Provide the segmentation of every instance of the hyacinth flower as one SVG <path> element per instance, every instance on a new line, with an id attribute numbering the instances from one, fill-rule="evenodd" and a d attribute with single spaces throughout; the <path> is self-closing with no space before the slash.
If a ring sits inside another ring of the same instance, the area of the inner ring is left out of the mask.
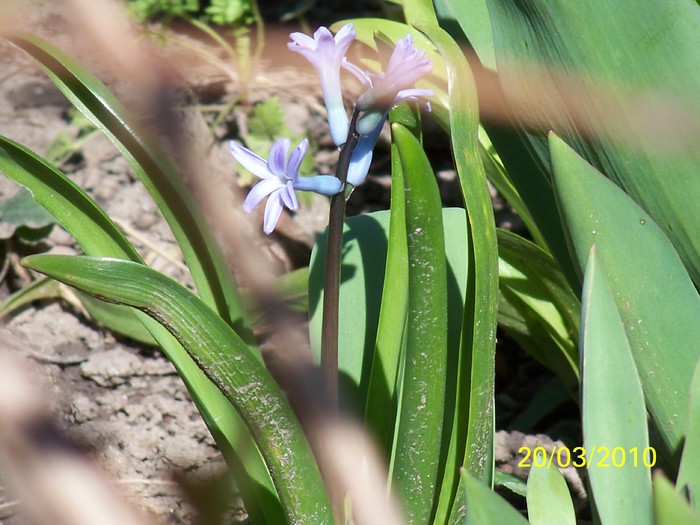
<path id="1" fill-rule="evenodd" d="M 383 71 L 376 73 L 364 71 L 346 60 L 343 63 L 343 67 L 355 75 L 365 87 L 365 91 L 360 95 L 357 101 L 357 108 L 365 113 L 357 124 L 358 134 L 363 135 L 368 135 L 372 133 L 376 126 L 383 122 L 389 109 L 403 100 L 418 101 L 422 98 L 428 98 L 433 96 L 433 91 L 426 89 L 412 88 L 414 83 L 431 72 L 433 67 L 432 61 L 425 56 L 425 52 L 414 47 L 412 35 L 408 34 L 396 43 L 387 64 L 383 64 Z"/>
<path id="2" fill-rule="evenodd" d="M 319 75 L 325 104 L 327 111 L 331 136 L 336 146 L 341 146 L 347 139 L 349 127 L 349 120 L 343 101 L 340 83 L 340 70 L 347 50 L 356 36 L 351 24 L 347 24 L 337 32 L 335 36 L 325 27 L 320 27 L 314 34 L 313 38 L 298 32 L 289 34 L 292 41 L 287 44 L 289 49 L 302 55 L 313 65 Z"/>
<path id="3" fill-rule="evenodd" d="M 328 175 L 321 175 L 310 177 L 299 177 L 298 172 L 308 148 L 308 140 L 304 139 L 291 153 L 287 159 L 290 143 L 290 139 L 284 138 L 275 142 L 270 150 L 269 157 L 267 161 L 241 145 L 233 141 L 229 143 L 230 150 L 236 160 L 246 169 L 263 180 L 253 187 L 244 202 L 243 208 L 246 213 L 250 213 L 264 198 L 268 197 L 264 214 L 263 229 L 266 234 L 270 234 L 276 227 L 284 206 L 293 211 L 297 210 L 299 206 L 295 190 L 311 191 L 324 195 L 332 195 L 341 191 L 342 183 L 338 178 Z"/>
<path id="4" fill-rule="evenodd" d="M 433 91 L 426 89 L 411 88 L 415 82 L 432 71 L 432 61 L 425 57 L 425 53 L 413 47 L 413 38 L 409 33 L 404 38 L 398 41 L 383 71 L 377 74 L 364 71 L 345 60 L 342 66 L 355 75 L 364 84 L 365 90 L 357 102 L 357 108 L 364 111 L 356 126 L 360 139 L 351 159 L 347 182 L 355 187 L 363 182 L 368 172 L 374 149 L 390 108 L 402 101 L 420 102 L 424 98 L 433 97 Z M 426 101 L 426 105 L 429 111 L 431 106 Z"/>

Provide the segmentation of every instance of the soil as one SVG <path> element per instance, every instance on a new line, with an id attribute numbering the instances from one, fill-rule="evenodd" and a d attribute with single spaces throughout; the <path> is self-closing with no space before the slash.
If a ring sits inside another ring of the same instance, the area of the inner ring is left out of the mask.
<path id="1" fill-rule="evenodd" d="M 91 446 L 89 454 L 132 502 L 164 523 L 197 523 L 196 513 L 179 482 L 183 477 L 195 484 L 223 483 L 231 495 L 222 523 L 236 523 L 246 520 L 233 484 L 226 476 L 225 464 L 174 369 L 158 350 L 115 335 L 94 322 L 79 308 L 65 300 L 34 303 L 9 317 L 0 332 L 0 352 L 8 351 L 30 360 L 37 375 L 49 393 L 46 399 L 68 437 Z M 151 265 L 188 285 L 177 245 L 150 197 L 113 145 L 101 134 L 94 135 L 62 165 L 63 170 L 115 218 Z M 75 138 L 79 130 L 70 122 L 68 101 L 19 51 L 0 43 L 0 133 L 42 154 L 61 132 Z M 321 99 L 312 75 L 305 76 L 264 58 L 254 82 L 250 104 L 275 94 L 281 98 L 291 131 L 311 134 L 319 148 L 314 157 L 319 172 L 330 172 L 338 156 L 325 130 Z M 261 241 L 277 268 L 285 271 L 305 263 L 316 234 L 326 225 L 327 201 L 319 197 L 294 216 L 284 214 L 276 234 Z M 387 143 L 380 143 L 368 182 L 354 194 L 349 207 L 354 213 L 387 207 L 390 181 Z M 207 104 L 221 104 L 236 95 L 236 86 L 222 79 L 220 74 L 198 63 L 188 69 L 178 69 L 191 93 Z M 38 2 L 26 24 L 61 45 L 71 41 L 61 29 L 66 23 L 63 11 L 52 2 Z M 245 122 L 236 110 L 214 131 L 217 138 L 211 153 L 229 173 L 226 184 L 240 194 L 223 139 L 235 137 Z M 517 449 L 535 438 L 499 432 L 497 454 L 499 462 L 513 466 L 511 471 L 523 477 L 527 474 L 517 470 Z M 4 488 L 0 472 L 0 525 L 25 525 L 22 508 L 32 502 L 15 500 Z M 13 252 L 0 284 L 0 301 L 33 278 L 18 265 L 19 254 Z M 43 245 L 25 249 L 78 254 L 72 237 L 57 226 Z M 444 164 L 436 163 L 438 178 L 447 204 L 459 194 L 447 151 Z M 500 224 L 518 229 L 522 225 L 500 200 L 495 199 Z M 19 188 L 3 176 L 0 180 L 0 203 L 12 196 Z M 287 32 L 287 28 L 270 28 L 268 50 Z M 250 220 L 251 228 L 262 223 L 259 209 Z M 537 443 L 551 445 L 552 439 L 539 435 Z M 205 113 L 200 122 L 211 123 L 213 113 Z M 574 472 L 569 481 L 583 490 Z M 438 135 L 436 148 L 445 150 Z"/>

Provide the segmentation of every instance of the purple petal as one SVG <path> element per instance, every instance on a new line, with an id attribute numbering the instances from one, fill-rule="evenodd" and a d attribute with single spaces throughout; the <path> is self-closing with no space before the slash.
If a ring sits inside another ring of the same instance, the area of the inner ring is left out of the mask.
<path id="1" fill-rule="evenodd" d="M 270 171 L 280 178 L 287 178 L 285 166 L 288 152 L 290 144 L 290 140 L 287 138 L 283 138 L 276 141 L 272 146 L 270 150 L 268 162 L 269 168 Z"/>
<path id="2" fill-rule="evenodd" d="M 281 185 L 279 179 L 275 178 L 273 179 L 267 179 L 262 181 L 253 187 L 244 201 L 243 208 L 246 213 L 250 213 L 262 200 L 276 190 L 280 188 Z"/>
<path id="3" fill-rule="evenodd" d="M 346 59 L 343 59 L 341 66 L 352 74 L 367 88 L 371 87 L 372 83 L 371 76 L 363 70 L 356 65 L 350 62 Z"/>
<path id="4" fill-rule="evenodd" d="M 291 179 L 283 188 L 279 190 L 279 195 L 284 205 L 291 210 L 297 210 L 299 206 L 294 189 L 293 181 L 292 183 Z"/>
<path id="5" fill-rule="evenodd" d="M 305 139 L 298 144 L 298 146 L 291 152 L 287 166 L 287 176 L 292 180 L 296 180 L 300 166 L 307 151 L 308 147 L 308 139 Z"/>
<path id="6" fill-rule="evenodd" d="M 283 207 L 283 203 L 282 200 L 276 191 L 268 200 L 265 208 L 263 226 L 263 231 L 268 235 L 273 231 L 277 224 L 281 215 Z"/>
<path id="7" fill-rule="evenodd" d="M 434 96 L 433 91 L 428 89 L 410 88 L 409 89 L 405 89 L 398 92 L 393 102 L 393 105 L 397 104 L 402 101 L 407 100 L 415 101 L 419 101 L 419 98 L 429 98 Z M 430 112 L 429 106 L 429 102 L 425 101 L 427 106 Z"/>
<path id="8" fill-rule="evenodd" d="M 266 161 L 251 151 L 234 141 L 229 141 L 229 149 L 236 160 L 246 169 L 260 178 L 268 179 L 276 176 L 270 171 Z"/>

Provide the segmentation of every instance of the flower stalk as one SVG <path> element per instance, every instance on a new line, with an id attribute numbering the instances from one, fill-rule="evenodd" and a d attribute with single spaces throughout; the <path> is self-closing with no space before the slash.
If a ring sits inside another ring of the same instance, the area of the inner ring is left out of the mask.
<path id="1" fill-rule="evenodd" d="M 322 332 L 321 367 L 323 380 L 329 408 L 333 412 L 337 412 L 339 403 L 338 388 L 338 347 L 339 325 L 339 296 L 342 238 L 346 204 L 345 192 L 341 191 L 331 197 L 330 205 L 326 260 L 324 288 Z M 336 170 L 336 177 L 345 185 L 353 151 L 357 145 L 359 137 L 356 128 L 359 111 L 356 107 L 351 117 L 347 139 L 341 150 L 338 164 Z"/>

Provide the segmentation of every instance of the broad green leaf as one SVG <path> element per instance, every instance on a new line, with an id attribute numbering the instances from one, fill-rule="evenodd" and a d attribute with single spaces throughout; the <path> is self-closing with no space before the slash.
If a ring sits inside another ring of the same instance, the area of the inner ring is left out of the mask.
<path id="1" fill-rule="evenodd" d="M 439 477 L 448 358 L 447 345 L 447 272 L 441 204 L 436 180 L 429 162 L 420 143 L 411 132 L 395 122 L 392 126 L 392 137 L 398 149 L 404 180 L 408 258 L 408 298 L 406 334 L 406 353 L 400 390 L 400 403 L 393 469 L 393 476 L 409 521 L 413 523 L 427 523 L 433 512 L 434 498 L 439 486 Z"/>
<path id="2" fill-rule="evenodd" d="M 338 363 L 342 401 L 362 414 L 368 385 L 377 329 L 387 249 L 386 224 L 386 212 L 348 218 L 344 227 L 341 267 L 339 318 L 339 344 Z M 314 355 L 320 359 L 324 273 L 327 235 L 320 236 L 314 248 L 310 263 L 309 286 L 310 338 Z"/>
<path id="3" fill-rule="evenodd" d="M 682 495 L 675 491 L 672 484 L 665 478 L 661 472 L 656 472 L 653 479 L 654 495 L 653 501 L 654 505 L 655 525 L 700 525 L 700 513 L 689 505 L 687 501 Z"/>
<path id="4" fill-rule="evenodd" d="M 652 525 L 651 475 L 642 458 L 649 447 L 646 411 L 640 381 L 619 310 L 597 255 L 607 249 L 602 246 L 592 246 L 586 267 L 582 299 L 581 326 L 583 438 L 585 456 L 580 452 L 573 460 L 573 464 L 585 462 L 591 485 L 592 497 L 602 525 L 625 523 Z"/>
<path id="5" fill-rule="evenodd" d="M 570 393 L 578 387 L 578 354 L 576 346 L 578 342 L 580 303 L 570 288 L 556 261 L 539 247 L 517 235 L 504 230 L 498 230 L 499 254 L 499 286 L 500 290 L 499 313 L 499 325 L 536 359 L 555 372 Z"/>
<path id="6" fill-rule="evenodd" d="M 700 298 L 678 255 L 669 241 L 652 219 L 633 200 L 581 158 L 559 138 L 551 134 L 550 143 L 557 193 L 563 219 L 567 227 L 578 264 L 584 266 L 591 245 L 597 245 L 601 270 L 613 292 L 640 377 L 651 417 L 671 454 L 677 452 L 687 427 L 687 402 L 689 398 L 691 377 L 700 353 L 697 343 L 700 339 Z"/>
<path id="7" fill-rule="evenodd" d="M 474 49 L 483 65 L 492 70 L 496 70 L 496 60 L 494 46 L 493 34 L 486 0 L 435 0 L 435 7 L 440 21 L 440 25 L 450 32 L 455 39 L 459 40 L 456 35 L 460 30 L 468 36 L 469 42 Z"/>
<path id="8" fill-rule="evenodd" d="M 261 361 L 258 354 L 245 343 L 232 328 L 204 303 L 185 288 L 162 274 L 141 264 L 115 259 L 74 256 L 39 255 L 23 259 L 24 265 L 109 302 L 128 305 L 138 309 L 160 323 L 180 342 L 191 357 L 236 409 L 253 436 L 269 468 L 289 523 L 333 523 L 333 517 L 325 488 L 306 438 L 284 395 Z"/>
<path id="9" fill-rule="evenodd" d="M 512 506 L 505 500 L 471 475 L 464 469 L 461 473 L 460 487 L 463 487 L 463 499 L 456 507 L 463 520 L 456 522 L 465 525 L 528 525 L 528 521 Z"/>
<path id="10" fill-rule="evenodd" d="M 454 505 L 458 481 L 456 477 L 457 467 L 462 465 L 473 475 L 491 485 L 493 473 L 494 397 L 494 362 L 498 296 L 498 262 L 495 223 L 489 190 L 479 152 L 478 133 L 478 104 L 475 83 L 467 62 L 458 45 L 439 27 L 426 24 L 415 24 L 441 52 L 447 68 L 452 152 L 464 200 L 467 206 L 468 228 L 471 239 L 469 254 L 467 295 L 465 303 L 460 352 L 459 375 L 457 387 L 455 417 L 443 488 L 435 523 L 441 523 L 451 514 L 450 521 L 459 520 L 458 505 Z"/>
<path id="11" fill-rule="evenodd" d="M 690 502 L 697 511 L 700 507 L 700 457 L 697 452 L 700 445 L 700 359 L 696 366 L 691 385 L 688 412 L 688 425 L 676 484 L 677 489 L 689 495 Z"/>
<path id="12" fill-rule="evenodd" d="M 149 191 L 172 230 L 192 275 L 200 295 L 206 303 L 213 306 L 248 341 L 253 341 L 234 282 L 213 236 L 208 230 L 206 223 L 184 185 L 178 169 L 162 151 L 157 151 L 153 144 L 147 144 L 137 133 L 129 120 L 127 111 L 102 82 L 77 63 L 50 44 L 34 36 L 16 33 L 5 37 L 36 60 L 64 95 L 112 141 L 129 163 Z"/>
<path id="13" fill-rule="evenodd" d="M 30 193 L 22 189 L 10 198 L 0 204 L 0 240 L 9 239 L 16 235 L 21 238 L 27 233 L 33 232 L 41 234 L 43 231 L 43 237 L 47 236 L 50 232 L 51 228 L 55 223 L 54 219 L 33 199 Z"/>
<path id="14" fill-rule="evenodd" d="M 528 516 L 530 525 L 576 525 L 576 518 L 573 505 L 567 484 L 564 478 L 558 470 L 556 464 L 556 458 L 551 454 L 547 454 L 543 447 L 535 447 L 533 454 L 532 467 L 529 474 L 527 484 L 527 502 Z"/>
<path id="15" fill-rule="evenodd" d="M 361 387 L 369 381 L 370 368 L 365 359 L 375 359 L 373 342 L 376 334 L 377 351 L 399 360 L 405 323 L 407 294 L 406 275 L 400 275 L 400 263 L 387 257 L 390 247 L 392 233 L 391 212 L 380 211 L 347 218 L 346 222 L 341 273 L 340 304 L 340 316 L 339 367 L 346 389 L 344 393 L 356 401 L 376 404 L 377 418 L 383 416 L 387 438 L 392 438 L 394 427 L 387 412 L 393 398 L 394 409 L 396 403 L 394 386 L 387 390 L 370 397 L 372 390 L 366 391 Z M 460 321 L 466 285 L 466 243 L 467 236 L 464 210 L 457 208 L 442 209 L 448 267 L 448 339 L 456 347 L 460 334 Z M 323 267 L 325 259 L 325 235 L 321 235 L 312 253 L 309 279 L 310 333 L 314 355 L 318 358 L 320 353 L 322 306 Z M 395 309 L 391 316 L 392 324 L 387 320 L 384 327 L 386 333 L 381 335 L 380 309 L 386 312 L 390 307 Z M 387 377 L 398 373 L 398 364 L 393 364 Z M 391 289 L 384 305 L 380 292 Z M 359 309 L 370 314 L 358 317 Z M 366 392 L 366 401 L 359 392 Z M 385 265 L 389 265 L 389 270 L 384 272 Z"/>
<path id="16" fill-rule="evenodd" d="M 535 122 L 544 131 L 552 129 L 600 171 L 624 188 L 649 214 L 671 240 L 696 284 L 700 283 L 700 207 L 696 205 L 700 192 L 700 150 L 695 146 L 700 112 L 696 94 L 700 91 L 700 49 L 697 45 L 697 36 L 700 32 L 700 7 L 697 2 L 672 0 L 617 0 L 594 0 L 565 2 L 557 0 L 488 0 L 501 87 L 507 100 L 524 111 L 531 127 Z M 531 145 L 530 152 L 546 165 L 546 150 L 543 137 Z M 527 203 L 530 197 L 521 188 L 522 180 L 515 183 Z"/>
<path id="17" fill-rule="evenodd" d="M 0 137 L 0 171 L 29 190 L 33 196 L 75 239 L 87 255 L 112 257 L 142 262 L 139 254 L 99 206 L 81 189 L 62 173 L 30 150 L 8 139 Z M 264 512 L 273 523 L 281 512 L 267 468 L 256 450 L 251 438 L 240 419 L 219 389 L 208 380 L 177 341 L 162 327 L 141 312 L 135 312 L 136 316 L 159 344 L 180 374 L 209 429 L 229 464 L 233 466 L 243 463 L 236 473 L 239 487 L 247 503 L 249 513 Z M 236 450 L 254 450 L 239 459 Z"/>

